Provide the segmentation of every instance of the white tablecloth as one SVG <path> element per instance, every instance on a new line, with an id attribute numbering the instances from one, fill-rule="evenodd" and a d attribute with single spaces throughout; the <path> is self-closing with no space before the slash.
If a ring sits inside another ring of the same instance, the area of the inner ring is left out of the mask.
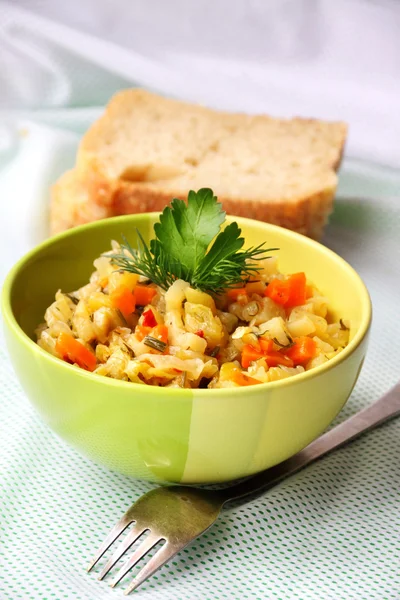
<path id="1" fill-rule="evenodd" d="M 369 354 L 358 384 L 339 421 L 377 398 L 399 379 L 400 330 L 398 317 L 400 156 L 398 102 L 400 96 L 399 3 L 350 0 L 323 1 L 175 0 L 86 0 L 62 2 L 23 0 L 12 3 L 0 1 L 0 197 L 0 280 L 18 257 L 47 235 L 48 186 L 73 163 L 79 138 L 113 91 L 128 85 L 142 85 L 164 93 L 233 110 L 265 111 L 278 115 L 298 114 L 348 120 L 351 134 L 341 176 L 336 208 L 324 242 L 345 257 L 363 276 L 371 292 L 375 315 Z M 258 499 L 225 512 L 217 525 L 140 590 L 142 599 L 186 600 L 398 600 L 400 591 L 399 561 L 399 422 L 392 422 L 299 474 Z M 122 596 L 83 571 L 87 560 L 108 530 L 131 502 L 152 485 L 108 472 L 77 455 L 42 424 L 17 384 L 4 351 L 0 351 L 0 600 L 105 600 Z"/>

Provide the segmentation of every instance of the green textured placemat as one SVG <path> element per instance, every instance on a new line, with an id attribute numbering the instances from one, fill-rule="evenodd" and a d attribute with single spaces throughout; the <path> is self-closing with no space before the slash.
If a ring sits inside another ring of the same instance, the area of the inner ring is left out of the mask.
<path id="1" fill-rule="evenodd" d="M 385 425 L 291 478 L 261 497 L 226 510 L 214 527 L 140 588 L 139 597 L 144 599 L 187 600 L 277 599 L 282 600 L 387 600 L 400 598 L 400 516 L 400 419 Z M 0 354 L 1 397 L 0 414 L 0 600 L 62 599 L 93 600 L 121 598 L 123 586 L 113 591 L 85 572 L 85 565 L 111 526 L 140 494 L 152 488 L 150 483 L 135 481 L 103 469 L 84 459 L 58 439 L 39 419 L 18 385 L 5 353 Z M 389 200 L 374 201 L 339 200 L 325 239 L 326 243 L 349 261 L 365 279 L 371 293 L 374 309 L 374 319 L 368 356 L 358 384 L 338 420 L 342 420 L 377 398 L 400 378 L 400 251 L 400 204 Z"/>

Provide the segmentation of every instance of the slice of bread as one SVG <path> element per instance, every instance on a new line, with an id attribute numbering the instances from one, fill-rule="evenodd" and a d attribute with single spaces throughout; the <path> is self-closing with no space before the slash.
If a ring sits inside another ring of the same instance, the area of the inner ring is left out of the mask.
<path id="1" fill-rule="evenodd" d="M 83 179 L 75 169 L 67 171 L 64 175 L 62 175 L 52 189 L 52 196 L 50 206 L 50 233 L 57 233 L 73 227 L 79 225 L 104 218 L 109 217 L 113 215 L 106 203 L 102 204 L 100 200 L 101 196 L 101 191 L 96 183 L 96 177 L 93 182 L 93 174 L 87 173 Z"/>
<path id="2" fill-rule="evenodd" d="M 174 197 L 186 198 L 188 190 L 211 186 L 228 213 L 263 220 L 290 228 L 315 238 L 320 237 L 332 207 L 337 181 L 336 172 L 340 164 L 347 132 L 346 124 L 299 118 L 285 119 L 219 112 L 200 106 L 169 99 L 138 89 L 122 91 L 112 98 L 104 114 L 87 132 L 80 145 L 75 169 L 62 177 L 53 189 L 51 229 L 55 232 L 91 220 L 115 215 L 160 210 Z"/>

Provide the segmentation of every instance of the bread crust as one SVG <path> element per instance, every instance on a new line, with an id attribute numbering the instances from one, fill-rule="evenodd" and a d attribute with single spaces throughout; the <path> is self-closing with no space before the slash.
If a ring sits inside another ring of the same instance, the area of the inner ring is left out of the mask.
<path id="1" fill-rule="evenodd" d="M 323 167 L 321 181 L 316 180 L 307 187 L 302 180 L 289 194 L 285 187 L 284 171 L 280 175 L 282 182 L 282 194 L 269 191 L 262 197 L 253 195 L 250 187 L 246 193 L 246 197 L 226 193 L 226 186 L 218 186 L 218 172 L 211 185 L 205 181 L 203 185 L 210 185 L 228 214 L 261 220 L 285 227 L 319 240 L 332 209 L 337 183 L 336 173 L 343 157 L 347 128 L 343 123 L 328 123 L 311 119 L 280 120 L 261 116 L 230 115 L 202 107 L 159 97 L 142 90 L 126 90 L 117 94 L 110 102 L 105 112 L 84 136 L 79 149 L 76 168 L 64 174 L 52 188 L 50 215 L 50 233 L 56 233 L 75 226 L 95 220 L 125 214 L 160 211 L 175 197 L 186 198 L 188 190 L 197 185 L 190 185 L 190 168 L 193 175 L 197 166 L 188 166 L 189 177 L 179 175 L 159 180 L 146 180 L 146 169 L 140 176 L 140 166 L 135 177 L 108 177 L 104 167 L 104 157 L 96 156 L 96 144 L 107 143 L 107 127 L 113 124 L 110 120 L 132 113 L 132 105 L 138 106 L 142 103 L 160 103 L 167 113 L 171 110 L 188 110 L 189 114 L 214 115 L 224 121 L 228 119 L 236 120 L 245 119 L 250 127 L 252 122 L 275 123 L 277 127 L 293 128 L 294 133 L 300 128 L 313 127 L 313 135 L 326 135 L 327 126 L 332 127 L 334 141 L 328 146 L 329 154 L 319 157 Z M 220 174 L 221 181 L 229 175 L 225 172 Z M 311 157 L 315 161 L 315 150 Z M 135 173 L 135 164 L 131 172 Z"/>
<path id="2" fill-rule="evenodd" d="M 50 230 L 51 234 L 55 234 L 76 226 L 97 220 L 113 216 L 112 207 L 107 201 L 107 198 L 112 199 L 111 188 L 102 178 L 98 178 L 95 173 L 87 172 L 84 176 L 75 169 L 72 169 L 63 174 L 51 189 L 50 216 Z"/>
<path id="3" fill-rule="evenodd" d="M 96 220 L 113 216 L 146 212 L 161 211 L 175 197 L 185 199 L 185 194 L 167 192 L 144 185 L 122 182 L 113 184 L 89 171 L 84 179 L 77 170 L 66 172 L 53 188 L 50 217 L 51 233 L 55 234 L 69 228 Z M 249 199 L 239 202 L 228 197 L 217 196 L 227 214 L 260 220 L 287 228 L 315 239 L 320 239 L 329 216 L 332 211 L 335 188 L 318 191 L 310 196 L 292 201 L 261 202 L 257 199 L 253 200 Z"/>

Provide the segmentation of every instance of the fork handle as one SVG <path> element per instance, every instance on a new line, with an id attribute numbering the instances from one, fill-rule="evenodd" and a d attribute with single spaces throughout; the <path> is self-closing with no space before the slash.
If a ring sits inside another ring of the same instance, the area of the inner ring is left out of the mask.
<path id="1" fill-rule="evenodd" d="M 400 415 L 400 382 L 389 391 L 389 392 L 369 406 L 349 418 L 315 440 L 300 452 L 286 460 L 234 486 L 219 490 L 223 503 L 228 502 L 263 489 L 270 489 L 285 478 L 295 473 L 335 449 L 391 418 Z"/>

